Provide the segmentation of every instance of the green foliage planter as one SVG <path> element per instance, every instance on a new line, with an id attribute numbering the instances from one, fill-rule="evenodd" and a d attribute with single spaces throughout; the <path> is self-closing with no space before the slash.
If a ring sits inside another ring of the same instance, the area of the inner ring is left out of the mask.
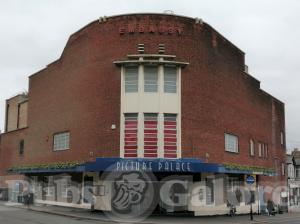
<path id="1" fill-rule="evenodd" d="M 11 167 L 6 171 L 13 173 L 20 173 L 28 171 L 43 170 L 50 170 L 48 171 L 55 170 L 64 170 L 72 169 L 82 164 L 76 161 L 74 162 L 63 162 L 47 164 L 37 164 L 31 165 L 17 166 Z"/>
<path id="2" fill-rule="evenodd" d="M 238 164 L 232 164 L 226 163 L 222 165 L 224 165 L 225 169 L 230 170 L 235 170 L 246 171 L 251 173 L 255 172 L 260 173 L 267 175 L 272 175 L 276 174 L 275 169 L 271 168 L 267 168 L 258 166 L 246 166 Z"/>

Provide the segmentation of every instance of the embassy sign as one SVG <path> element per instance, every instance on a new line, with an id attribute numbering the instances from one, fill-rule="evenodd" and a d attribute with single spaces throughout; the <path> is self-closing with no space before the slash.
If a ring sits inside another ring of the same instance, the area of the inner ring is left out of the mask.
<path id="1" fill-rule="evenodd" d="M 162 24 L 156 25 L 153 24 L 147 25 L 140 23 L 128 23 L 130 24 L 120 26 L 119 29 L 119 33 L 120 35 L 131 34 L 145 34 L 143 33 L 158 34 L 162 35 L 164 34 L 181 36 L 183 32 L 183 28 L 178 26 Z"/>

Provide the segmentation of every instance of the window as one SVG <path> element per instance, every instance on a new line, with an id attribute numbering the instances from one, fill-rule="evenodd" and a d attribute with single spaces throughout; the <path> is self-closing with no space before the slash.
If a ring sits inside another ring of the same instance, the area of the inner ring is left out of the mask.
<path id="1" fill-rule="evenodd" d="M 175 114 L 164 114 L 164 157 L 167 158 L 177 158 L 177 115 Z"/>
<path id="2" fill-rule="evenodd" d="M 147 92 L 157 92 L 158 90 L 158 67 L 153 67 L 148 66 L 144 67 L 144 91 Z"/>
<path id="3" fill-rule="evenodd" d="M 285 175 L 285 165 L 286 164 L 282 163 L 282 173 L 281 171 L 282 175 Z"/>
<path id="4" fill-rule="evenodd" d="M 300 166 L 296 166 L 295 169 L 295 174 L 297 179 L 299 179 L 300 177 Z"/>
<path id="5" fill-rule="evenodd" d="M 138 67 L 126 67 L 125 70 L 125 76 L 124 80 L 125 84 L 125 92 L 128 93 L 138 92 Z"/>
<path id="6" fill-rule="evenodd" d="M 124 144 L 124 157 L 137 157 L 138 137 L 138 114 L 136 113 L 128 113 L 124 115 L 126 116 L 125 117 Z"/>
<path id="7" fill-rule="evenodd" d="M 46 190 L 46 196 L 53 196 L 54 194 L 54 180 L 53 176 L 47 176 L 45 177 L 46 179 L 47 186 L 46 184 L 47 187 Z"/>
<path id="8" fill-rule="evenodd" d="M 214 183 L 212 178 L 206 178 L 206 204 L 209 205 L 214 204 Z"/>
<path id="9" fill-rule="evenodd" d="M 61 196 L 65 198 L 69 197 L 68 196 L 68 192 L 70 188 L 70 177 L 63 177 L 61 180 Z"/>
<path id="10" fill-rule="evenodd" d="M 251 138 L 250 143 L 250 155 L 253 156 L 255 155 L 255 144 L 253 140 Z"/>
<path id="11" fill-rule="evenodd" d="M 200 188 L 198 194 L 198 198 L 200 202 L 201 200 L 201 203 L 204 199 L 204 189 Z"/>
<path id="12" fill-rule="evenodd" d="M 157 136 L 158 132 L 158 115 L 156 114 L 146 113 L 148 114 L 144 114 L 144 157 L 157 157 L 157 153 L 158 145 L 157 146 L 158 138 Z"/>
<path id="13" fill-rule="evenodd" d="M 19 154 L 22 155 L 24 154 L 24 140 L 21 140 L 19 143 Z"/>
<path id="14" fill-rule="evenodd" d="M 53 147 L 54 151 L 66 150 L 70 148 L 70 134 L 69 132 L 65 132 L 63 133 L 59 133 L 54 135 L 54 142 Z"/>
<path id="15" fill-rule="evenodd" d="M 227 197 L 228 203 L 232 203 L 234 205 L 239 205 L 242 200 L 242 199 L 241 187 L 243 186 L 241 180 L 237 177 L 228 177 L 226 187 L 227 193 Z"/>
<path id="16" fill-rule="evenodd" d="M 282 130 L 280 134 L 281 143 L 282 147 L 284 144 L 284 132 Z"/>
<path id="17" fill-rule="evenodd" d="M 98 196 L 105 196 L 106 194 L 106 186 L 104 185 L 98 185 L 100 186 L 96 186 L 96 190 L 95 194 Z"/>
<path id="18" fill-rule="evenodd" d="M 175 67 L 165 67 L 164 70 L 164 92 L 167 93 L 176 93 L 177 91 L 177 68 Z"/>
<path id="19" fill-rule="evenodd" d="M 265 158 L 268 158 L 268 144 L 265 144 Z"/>
<path id="20" fill-rule="evenodd" d="M 260 157 L 262 157 L 262 144 L 260 143 L 258 143 L 259 158 Z"/>
<path id="21" fill-rule="evenodd" d="M 262 143 L 258 143 L 258 156 L 262 158 L 267 158 L 268 156 L 268 152 L 269 154 L 268 149 L 268 144 Z"/>
<path id="22" fill-rule="evenodd" d="M 229 134 L 225 134 L 225 151 L 231 152 L 238 153 L 239 149 L 238 151 L 238 137 L 234 135 Z"/>
<path id="23" fill-rule="evenodd" d="M 248 203 L 247 202 L 248 205 L 252 203 L 255 203 L 256 201 L 256 192 L 254 191 L 250 191 L 250 199 Z"/>
<path id="24" fill-rule="evenodd" d="M 9 104 L 7 104 L 6 108 L 6 112 L 5 127 L 5 132 L 8 132 L 9 130 L 9 126 L 8 128 L 10 119 L 9 114 L 10 116 L 10 108 Z"/>

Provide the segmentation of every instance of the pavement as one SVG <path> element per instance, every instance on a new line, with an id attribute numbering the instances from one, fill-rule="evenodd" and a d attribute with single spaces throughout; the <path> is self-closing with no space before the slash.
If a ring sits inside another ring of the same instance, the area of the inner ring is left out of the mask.
<path id="1" fill-rule="evenodd" d="M 89 210 L 64 207 L 49 205 L 32 205 L 28 207 L 21 204 L 0 202 L 0 223 L 16 223 L 7 221 L 3 222 L 3 217 L 7 217 L 7 215 L 2 215 L 6 212 L 10 212 L 16 209 L 23 212 L 18 212 L 18 215 L 23 214 L 20 218 L 29 216 L 30 218 L 25 220 L 33 219 L 30 223 L 35 223 L 34 219 L 39 218 L 44 215 L 45 217 L 43 222 L 38 219 L 36 223 L 43 223 L 47 224 L 46 220 L 50 217 L 57 217 L 58 220 L 72 220 L 67 224 L 76 223 L 74 220 L 81 220 L 80 224 L 87 223 L 118 223 L 112 220 L 100 212 L 92 212 Z M 145 220 L 138 222 L 144 224 L 196 224 L 202 223 L 207 224 L 255 224 L 270 223 L 274 224 L 279 223 L 300 224 L 300 213 L 285 213 L 270 217 L 265 215 L 254 215 L 254 220 L 250 221 L 249 215 L 238 215 L 233 217 L 225 216 L 199 217 L 194 217 L 182 215 L 170 216 L 172 215 L 153 215 Z M 67 222 L 54 221 L 54 223 L 58 224 Z M 122 220 L 122 223 L 126 223 L 126 220 Z M 23 224 L 27 222 L 19 222 Z M 13 215 L 12 218 L 16 218 Z"/>

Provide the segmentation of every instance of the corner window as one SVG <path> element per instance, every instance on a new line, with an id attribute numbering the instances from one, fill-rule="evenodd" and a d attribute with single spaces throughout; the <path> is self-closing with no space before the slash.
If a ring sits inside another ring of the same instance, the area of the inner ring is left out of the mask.
<path id="1" fill-rule="evenodd" d="M 255 155 L 255 145 L 254 140 L 251 139 L 250 142 L 250 155 L 253 156 Z"/>
<path id="2" fill-rule="evenodd" d="M 125 92 L 127 93 L 131 93 L 138 92 L 138 67 L 126 67 L 125 70 L 124 80 L 125 84 Z"/>
<path id="3" fill-rule="evenodd" d="M 158 90 L 158 67 L 151 66 L 145 66 L 144 69 L 144 92 L 157 92 Z"/>
<path id="4" fill-rule="evenodd" d="M 177 68 L 175 67 L 164 67 L 164 92 L 167 93 L 176 93 L 177 91 Z"/>
<path id="5" fill-rule="evenodd" d="M 54 135 L 54 139 L 53 148 L 54 151 L 66 150 L 70 148 L 70 134 L 69 132 L 65 132 L 63 133 L 59 133 Z"/>
<path id="6" fill-rule="evenodd" d="M 234 135 L 228 134 L 226 132 L 225 137 L 225 151 L 237 153 L 239 152 L 238 145 L 238 137 Z"/>
<path id="7" fill-rule="evenodd" d="M 24 140 L 21 140 L 19 143 L 19 154 L 22 155 L 24 154 Z"/>

